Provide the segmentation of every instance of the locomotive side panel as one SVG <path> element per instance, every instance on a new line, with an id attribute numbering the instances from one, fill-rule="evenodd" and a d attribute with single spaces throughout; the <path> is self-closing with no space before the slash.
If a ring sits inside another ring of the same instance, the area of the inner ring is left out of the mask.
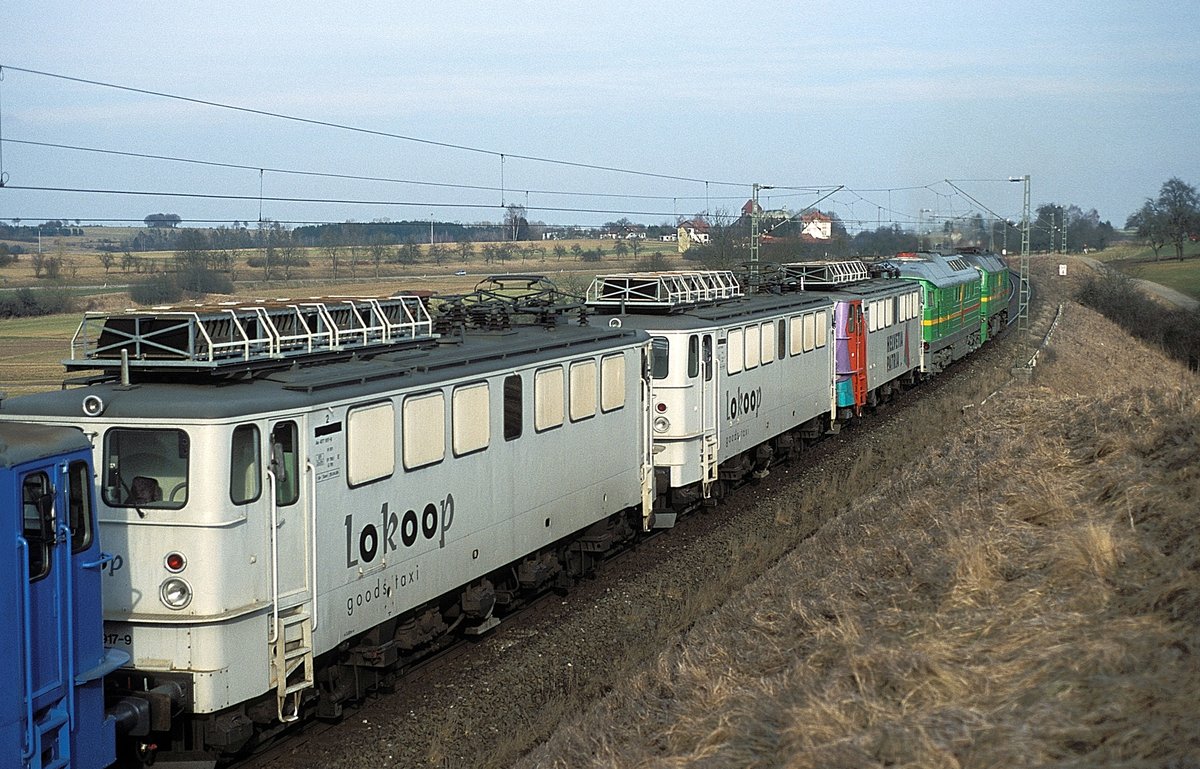
<path id="1" fill-rule="evenodd" d="M 640 347 L 572 357 L 554 362 L 522 365 L 394 396 L 396 429 L 353 423 L 354 406 L 333 412 L 346 421 L 345 437 L 328 440 L 317 483 L 317 527 L 319 575 L 318 653 L 386 618 L 421 605 L 620 510 L 639 504 L 643 448 L 638 440 L 643 418 Z M 394 437 L 395 467 L 378 481 L 349 487 L 345 476 L 355 474 L 354 445 L 378 443 L 354 433 L 368 429 Z M 348 446 L 345 458 L 339 460 L 339 445 Z M 630 436 L 630 440 L 612 441 L 613 435 Z"/>

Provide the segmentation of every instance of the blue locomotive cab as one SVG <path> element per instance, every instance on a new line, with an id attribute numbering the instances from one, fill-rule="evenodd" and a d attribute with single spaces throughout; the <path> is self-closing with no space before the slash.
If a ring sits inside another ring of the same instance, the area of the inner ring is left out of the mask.
<path id="1" fill-rule="evenodd" d="M 0 591 L 0 614 L 11 623 L 0 644 L 0 746 L 4 765 L 32 769 L 98 769 L 114 762 L 114 720 L 105 713 L 103 676 L 128 661 L 126 653 L 103 648 L 100 576 L 107 559 L 101 554 L 95 528 L 91 444 L 79 429 L 19 423 L 0 423 L 0 517 L 5 545 L 0 548 L 0 573 L 9 587 Z"/>

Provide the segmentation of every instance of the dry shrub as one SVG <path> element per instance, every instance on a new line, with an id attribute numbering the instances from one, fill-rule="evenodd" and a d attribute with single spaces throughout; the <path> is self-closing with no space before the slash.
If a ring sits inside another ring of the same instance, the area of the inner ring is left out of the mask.
<path id="1" fill-rule="evenodd" d="M 532 756 L 526 765 L 664 767 L 822 767 L 1197 766 L 1200 737 L 1195 731 L 1195 693 L 1200 686 L 1200 534 L 1195 524 L 1196 500 L 1200 500 L 1200 409 L 1194 389 L 1160 353 L 1138 349 L 1095 314 L 1074 306 L 1055 339 L 1056 355 L 1034 386 L 1012 387 L 966 415 L 930 408 L 926 415 L 957 435 L 881 484 L 864 465 L 832 483 L 864 492 L 736 599 L 722 606 L 626 687 L 620 687 Z M 787 526 L 822 506 L 812 497 L 773 516 Z M 1103 381 L 1094 377 L 1098 357 L 1113 362 Z M 766 544 L 750 536 L 745 549 L 766 557 Z"/>

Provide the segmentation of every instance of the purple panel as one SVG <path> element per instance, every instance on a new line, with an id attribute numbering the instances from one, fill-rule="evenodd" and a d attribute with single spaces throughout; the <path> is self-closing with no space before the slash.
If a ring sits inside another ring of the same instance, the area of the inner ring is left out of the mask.
<path id="1" fill-rule="evenodd" d="M 835 355 L 835 369 L 840 379 L 850 373 L 849 354 L 849 334 L 846 329 L 850 315 L 850 304 L 839 300 L 835 304 L 834 333 Z"/>

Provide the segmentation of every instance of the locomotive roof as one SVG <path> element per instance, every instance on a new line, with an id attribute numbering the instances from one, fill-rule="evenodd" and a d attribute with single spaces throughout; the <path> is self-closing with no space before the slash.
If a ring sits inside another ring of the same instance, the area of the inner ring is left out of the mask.
<path id="1" fill-rule="evenodd" d="M 771 294 L 755 295 L 694 308 L 681 312 L 670 314 L 628 312 L 597 315 L 595 322 L 604 323 L 606 317 L 619 319 L 622 325 L 632 328 L 652 330 L 685 330 L 735 325 L 785 313 L 809 311 L 833 305 L 827 293 L 798 292 L 783 295 Z"/>
<path id="2" fill-rule="evenodd" d="M 965 262 L 961 255 L 949 255 L 933 252 L 905 252 L 880 262 L 877 266 L 898 270 L 902 277 L 925 280 L 940 288 L 956 286 L 966 282 L 977 281 L 979 277 L 977 272 Z"/>
<path id="3" fill-rule="evenodd" d="M 966 262 L 985 271 L 994 273 L 1007 271 L 1007 267 L 1003 261 L 997 254 L 990 252 L 961 252 L 960 255 Z"/>
<path id="4" fill-rule="evenodd" d="M 461 343 L 429 346 L 309 366 L 295 366 L 249 378 L 196 376 L 164 381 L 144 381 L 125 386 L 116 381 L 97 382 L 84 387 L 22 396 L 4 401 L 0 414 L 72 418 L 83 424 L 89 420 L 82 412 L 83 398 L 94 395 L 103 401 L 103 417 L 134 420 L 220 419 L 293 409 L 309 408 L 357 397 L 368 397 L 401 389 L 428 388 L 450 381 L 515 369 L 559 358 L 623 348 L 646 340 L 644 332 L 596 326 L 523 327 L 504 332 L 467 332 Z"/>
<path id="5" fill-rule="evenodd" d="M 912 281 L 896 278 L 874 278 L 866 281 L 840 286 L 833 290 L 822 291 L 828 295 L 837 299 L 850 298 L 863 298 L 868 299 L 899 295 L 917 290 Z"/>
<path id="6" fill-rule="evenodd" d="M 11 422 L 0 422 L 0 467 L 9 468 L 30 461 L 55 457 L 67 452 L 90 449 L 90 443 L 81 430 L 74 428 Z"/>

